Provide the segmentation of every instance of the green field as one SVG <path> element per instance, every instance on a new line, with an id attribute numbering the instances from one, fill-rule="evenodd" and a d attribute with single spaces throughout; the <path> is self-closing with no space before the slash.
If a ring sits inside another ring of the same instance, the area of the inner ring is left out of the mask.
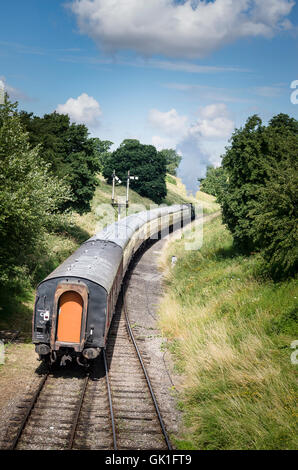
<path id="1" fill-rule="evenodd" d="M 233 248 L 231 236 L 218 217 L 205 225 L 203 247 L 197 251 L 184 251 L 184 239 L 170 243 L 162 262 L 168 273 L 166 294 L 160 306 L 159 320 L 163 335 L 167 340 L 164 345 L 172 352 L 176 372 L 181 375 L 181 385 L 177 392 L 179 406 L 183 413 L 183 426 L 178 435 L 173 437 L 178 449 L 297 449 L 296 429 L 297 421 L 297 366 L 291 362 L 291 343 L 298 339 L 297 306 L 298 291 L 296 279 L 275 283 L 263 275 L 259 255 L 241 256 Z M 179 260 L 172 270 L 170 261 L 174 254 Z"/>

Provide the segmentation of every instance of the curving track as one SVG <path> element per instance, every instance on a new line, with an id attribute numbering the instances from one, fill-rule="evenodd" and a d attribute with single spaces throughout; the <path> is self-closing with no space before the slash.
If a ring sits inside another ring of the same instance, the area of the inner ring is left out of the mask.
<path id="1" fill-rule="evenodd" d="M 126 309 L 125 296 L 123 296 L 122 306 L 116 311 L 110 334 L 107 350 L 107 356 L 109 364 L 109 369 L 117 434 L 118 449 L 171 449 L 171 447 L 157 402 L 154 394 L 152 385 L 146 370 L 147 358 L 140 353 L 130 325 Z"/>

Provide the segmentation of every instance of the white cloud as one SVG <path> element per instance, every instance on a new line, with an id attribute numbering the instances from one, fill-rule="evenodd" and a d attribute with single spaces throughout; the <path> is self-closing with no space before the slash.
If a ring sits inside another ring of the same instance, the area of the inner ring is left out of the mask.
<path id="1" fill-rule="evenodd" d="M 222 103 L 217 103 L 202 107 L 198 111 L 198 117 L 194 123 L 189 124 L 187 116 L 181 116 L 174 108 L 167 112 L 162 112 L 156 109 L 149 112 L 149 122 L 160 131 L 161 135 L 153 135 L 152 142 L 158 150 L 165 148 L 174 148 L 182 154 L 183 158 L 178 173 L 186 185 L 188 189 L 196 190 L 197 186 L 197 178 L 205 176 L 206 166 L 211 165 L 216 166 L 220 164 L 220 155 L 224 152 L 225 146 L 235 126 L 234 122 L 230 116 L 226 104 Z"/>
<path id="2" fill-rule="evenodd" d="M 205 107 L 201 107 L 200 110 L 200 116 L 204 119 L 213 119 L 219 116 L 220 115 L 227 115 L 227 109 L 225 104 L 212 104 Z"/>
<path id="3" fill-rule="evenodd" d="M 226 105 L 222 103 L 217 104 L 213 104 L 200 109 L 200 115 L 197 121 L 190 127 L 189 131 L 189 135 L 195 136 L 199 139 L 203 138 L 210 139 L 221 139 L 229 137 L 234 127 L 234 123 L 229 117 Z"/>
<path id="4" fill-rule="evenodd" d="M 175 138 L 167 137 L 162 137 L 157 135 L 152 137 L 152 143 L 156 148 L 158 151 L 163 149 L 170 148 L 175 148 L 177 143 L 177 141 Z"/>
<path id="5" fill-rule="evenodd" d="M 295 3 L 293 0 L 227 0 L 202 1 L 186 0 L 179 4 L 173 0 L 74 0 L 69 5 L 76 16 L 81 33 L 89 35 L 100 47 L 110 51 L 131 49 L 146 55 L 161 54 L 174 57 L 188 57 L 193 58 L 202 57 L 216 49 L 241 38 L 262 36 L 268 38 L 274 36 L 278 31 L 292 28 L 288 17 Z"/>
<path id="6" fill-rule="evenodd" d="M 57 112 L 61 114 L 68 114 L 72 122 L 87 124 L 86 125 L 92 128 L 96 128 L 100 124 L 99 119 L 102 113 L 99 103 L 92 97 L 85 93 L 82 93 L 77 99 L 69 98 L 65 104 L 59 104 L 56 109 Z"/>
<path id="7" fill-rule="evenodd" d="M 162 112 L 156 109 L 152 109 L 149 113 L 149 117 L 148 118 L 150 123 L 153 127 L 157 128 L 164 133 L 169 137 L 175 137 L 175 139 L 178 139 L 185 135 L 187 131 L 187 124 L 188 120 L 187 116 L 180 116 L 176 110 L 172 109 L 167 112 Z"/>
<path id="8" fill-rule="evenodd" d="M 214 142 L 210 141 L 198 141 L 195 137 L 187 136 L 189 137 L 177 145 L 177 149 L 182 155 L 182 160 L 178 170 L 178 176 L 181 178 L 188 189 L 194 191 L 194 192 L 198 190 L 198 178 L 204 177 L 206 173 L 206 169 L 209 164 L 216 167 L 220 165 L 221 161 L 221 155 L 224 153 L 226 141 L 218 141 Z"/>
<path id="9" fill-rule="evenodd" d="M 148 118 L 150 124 L 166 136 L 167 141 L 176 142 L 177 143 L 189 137 L 193 137 L 199 140 L 205 139 L 212 140 L 216 140 L 229 137 L 234 127 L 234 123 L 232 119 L 230 119 L 226 104 L 222 103 L 218 103 L 199 108 L 198 117 L 196 121 L 190 125 L 189 124 L 187 116 L 179 115 L 175 108 L 165 112 L 154 109 L 150 110 Z M 154 136 L 155 142 L 161 142 L 165 137 Z"/>

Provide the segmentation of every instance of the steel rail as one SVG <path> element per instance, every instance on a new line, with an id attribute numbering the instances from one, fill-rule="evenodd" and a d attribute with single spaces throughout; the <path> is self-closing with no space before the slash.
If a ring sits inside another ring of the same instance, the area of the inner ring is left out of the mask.
<path id="1" fill-rule="evenodd" d="M 117 447 L 117 442 L 115 424 L 113 408 L 112 399 L 111 389 L 110 385 L 108 367 L 106 357 L 105 349 L 103 349 L 103 355 L 105 371 L 106 381 L 107 386 L 109 403 L 110 411 L 112 426 L 113 438 L 113 442 L 114 450 L 118 450 Z"/>
<path id="2" fill-rule="evenodd" d="M 11 450 L 15 450 L 16 448 L 22 433 L 24 429 L 31 412 L 35 405 L 42 389 L 43 389 L 45 383 L 49 375 L 49 370 L 43 377 L 39 385 L 37 390 L 30 401 L 25 414 L 18 429 L 17 433 L 12 443 L 10 448 Z"/>
<path id="3" fill-rule="evenodd" d="M 164 436 L 166 444 L 167 444 L 168 450 L 172 450 L 172 448 L 165 426 L 164 422 L 162 418 L 160 410 L 153 390 L 150 379 L 148 374 L 139 349 L 137 344 L 132 330 L 127 312 L 126 305 L 125 294 L 123 290 L 123 308 L 125 316 L 127 328 L 130 336 L 135 348 L 136 352 L 144 373 L 149 390 L 153 401 L 156 412 L 158 417 L 162 432 Z"/>
<path id="4" fill-rule="evenodd" d="M 68 444 L 67 449 L 71 450 L 73 446 L 75 435 L 77 428 L 80 415 L 87 387 L 89 380 L 89 373 L 88 373 L 85 378 L 81 393 L 79 402 L 78 403 L 77 408 L 72 426 Z"/>

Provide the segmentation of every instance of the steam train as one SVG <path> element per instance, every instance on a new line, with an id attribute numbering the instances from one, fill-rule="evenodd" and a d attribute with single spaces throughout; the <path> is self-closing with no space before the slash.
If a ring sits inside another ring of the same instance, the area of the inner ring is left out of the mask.
<path id="1" fill-rule="evenodd" d="M 60 365 L 65 365 L 67 361 L 75 360 L 81 365 L 85 365 L 100 355 L 101 348 L 105 348 L 109 329 L 122 283 L 131 259 L 143 243 L 149 239 L 161 237 L 168 233 L 169 227 L 175 229 L 189 222 L 193 216 L 193 211 L 190 204 L 170 206 L 142 212 L 126 217 L 108 226 L 82 244 L 77 250 L 38 285 L 33 316 L 33 342 L 40 360 L 51 363 L 60 361 Z"/>

